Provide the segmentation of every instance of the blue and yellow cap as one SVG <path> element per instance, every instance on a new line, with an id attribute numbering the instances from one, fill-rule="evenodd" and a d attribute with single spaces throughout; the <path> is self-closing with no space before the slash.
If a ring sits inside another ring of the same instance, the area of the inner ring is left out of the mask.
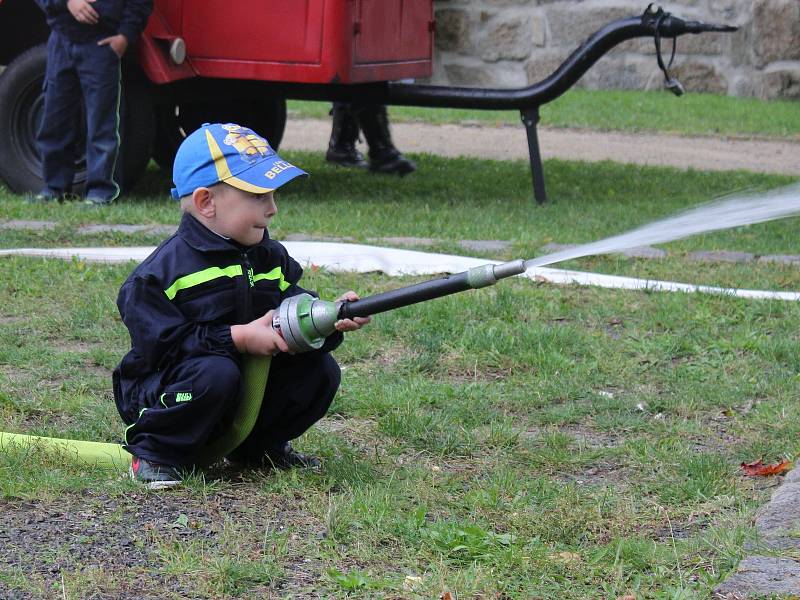
<path id="1" fill-rule="evenodd" d="M 265 139 L 250 129 L 233 123 L 222 124 L 216 123 L 203 125 L 184 140 L 176 153 L 173 169 L 173 178 L 175 186 L 170 192 L 175 200 L 190 194 L 199 187 L 206 187 L 222 182 L 244 191 L 260 194 L 271 192 L 299 176 L 308 176 L 306 172 L 280 158 Z"/>

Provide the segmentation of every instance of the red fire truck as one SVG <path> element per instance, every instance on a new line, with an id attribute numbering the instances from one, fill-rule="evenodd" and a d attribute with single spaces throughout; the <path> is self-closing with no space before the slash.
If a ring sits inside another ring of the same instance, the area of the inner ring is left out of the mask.
<path id="1" fill-rule="evenodd" d="M 161 167 L 170 170 L 175 150 L 184 136 L 206 121 L 241 122 L 266 135 L 274 146 L 279 146 L 286 122 L 286 98 L 359 101 L 389 104 L 519 110 L 527 131 L 536 200 L 544 201 L 545 193 L 536 132 L 539 106 L 561 95 L 607 51 L 628 38 L 653 36 L 659 48 L 660 39 L 707 31 L 731 31 L 735 28 L 681 20 L 650 4 L 643 14 L 608 23 L 576 49 L 552 75 L 529 87 L 514 90 L 444 87 L 399 82 L 431 76 L 435 24 L 432 0 L 298 0 L 290 2 L 239 0 L 155 0 L 153 12 L 137 48 L 124 62 L 124 90 L 121 127 L 124 182 L 129 188 L 139 177 L 152 156 Z M 41 189 L 40 160 L 34 138 L 40 116 L 48 30 L 43 15 L 32 0 L 0 0 L 0 65 L 7 65 L 0 77 L 0 176 L 13 191 L 21 192 Z M 670 78 L 659 54 L 659 62 L 673 91 L 680 91 L 679 84 Z M 86 173 L 79 165 L 75 183 L 79 187 Z"/>

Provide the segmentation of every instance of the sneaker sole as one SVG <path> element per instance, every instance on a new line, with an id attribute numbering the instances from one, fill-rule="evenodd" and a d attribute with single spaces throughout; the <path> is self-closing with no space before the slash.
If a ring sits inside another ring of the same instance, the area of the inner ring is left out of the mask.
<path id="1" fill-rule="evenodd" d="M 182 481 L 157 481 L 144 484 L 147 488 L 147 489 L 156 491 L 161 490 L 170 489 L 181 485 Z"/>
<path id="2" fill-rule="evenodd" d="M 181 480 L 169 480 L 145 482 L 136 478 L 132 467 L 129 467 L 128 473 L 131 480 L 136 483 L 145 487 L 150 490 L 160 490 L 169 489 L 181 485 Z"/>

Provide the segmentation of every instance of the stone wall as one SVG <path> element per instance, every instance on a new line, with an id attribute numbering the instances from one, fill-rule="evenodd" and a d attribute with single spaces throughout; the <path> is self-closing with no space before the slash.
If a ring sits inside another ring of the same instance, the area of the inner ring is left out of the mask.
<path id="1" fill-rule="evenodd" d="M 525 86 L 547 77 L 580 44 L 603 25 L 618 18 L 641 14 L 649 2 L 644 0 L 435 0 L 436 32 L 435 70 L 432 82 L 438 84 L 504 88 Z M 800 0 L 677 0 L 662 5 L 664 9 L 684 19 L 736 25 L 740 30 L 732 34 L 709 33 L 679 37 L 674 72 L 688 91 L 766 98 L 800 98 Z M 624 42 L 602 58 L 578 82 L 577 86 L 595 89 L 661 89 L 664 78 L 657 66 L 652 37 Z M 662 51 L 668 60 L 672 40 L 663 40 Z"/>

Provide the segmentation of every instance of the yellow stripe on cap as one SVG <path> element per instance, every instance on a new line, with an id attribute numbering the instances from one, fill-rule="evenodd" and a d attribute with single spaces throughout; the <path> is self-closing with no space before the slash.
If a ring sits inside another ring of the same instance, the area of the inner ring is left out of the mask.
<path id="1" fill-rule="evenodd" d="M 216 141 L 208 129 L 205 132 L 208 144 L 218 177 L 219 181 L 224 182 L 243 191 L 259 194 L 262 194 L 274 191 L 274 188 L 270 188 L 256 185 L 234 176 L 231 172 L 223 153 Z"/>

